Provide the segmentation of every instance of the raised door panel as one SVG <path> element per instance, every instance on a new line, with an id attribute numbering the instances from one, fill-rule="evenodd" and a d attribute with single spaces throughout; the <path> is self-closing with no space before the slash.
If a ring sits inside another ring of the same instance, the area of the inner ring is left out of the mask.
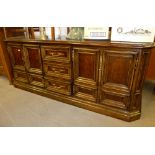
<path id="1" fill-rule="evenodd" d="M 61 62 L 70 62 L 71 60 L 71 50 L 70 46 L 64 46 L 60 45 L 58 46 L 55 45 L 51 46 L 41 46 L 42 57 L 44 61 L 53 61 L 53 60 Z"/>
<path id="2" fill-rule="evenodd" d="M 24 45 L 25 60 L 26 68 L 29 73 L 33 73 L 42 74 L 42 65 L 41 54 L 40 49 L 38 45 Z"/>
<path id="3" fill-rule="evenodd" d="M 43 64 L 45 76 L 51 76 L 60 78 L 68 80 L 71 80 L 71 64 L 67 64 L 55 62 L 49 63 L 44 62 L 44 64 Z"/>
<path id="4" fill-rule="evenodd" d="M 101 104 L 105 104 L 106 105 L 115 107 L 123 109 L 127 109 L 129 107 L 130 101 L 131 90 L 133 85 L 133 81 L 135 77 L 135 72 L 138 62 L 139 58 L 138 51 L 133 49 L 124 49 L 120 50 L 116 49 L 109 49 L 103 51 L 103 69 L 101 81 Z"/>
<path id="5" fill-rule="evenodd" d="M 16 71 L 18 70 L 14 71 L 14 80 L 19 81 L 17 82 L 29 83 L 28 77 L 27 73 L 22 71 Z"/>
<path id="6" fill-rule="evenodd" d="M 98 78 L 99 66 L 99 62 L 100 50 L 96 49 L 88 48 L 74 48 L 74 66 L 73 64 L 74 78 L 74 97 L 84 100 L 95 102 L 97 101 L 97 90 Z"/>
<path id="7" fill-rule="evenodd" d="M 22 45 L 18 44 L 8 44 L 8 46 L 7 46 L 10 57 L 12 64 L 13 69 L 15 69 L 25 71 L 25 67 L 24 64 L 25 66 L 24 57 L 23 49 Z"/>
<path id="8" fill-rule="evenodd" d="M 97 101 L 97 89 L 95 88 L 90 88 L 83 86 L 79 85 L 81 86 L 75 85 L 74 86 L 74 97 L 78 98 L 78 99 L 90 101 L 95 102 Z"/>
<path id="9" fill-rule="evenodd" d="M 79 85 L 80 84 L 84 84 L 89 86 L 90 85 L 96 86 L 97 85 L 98 77 L 99 59 L 100 51 L 98 49 L 80 48 L 74 48 L 74 69 L 73 67 L 74 72 L 74 76 L 75 84 Z"/>
<path id="10" fill-rule="evenodd" d="M 44 87 L 44 80 L 43 76 L 34 74 L 30 74 L 28 75 L 30 84 L 36 86 L 40 87 Z"/>

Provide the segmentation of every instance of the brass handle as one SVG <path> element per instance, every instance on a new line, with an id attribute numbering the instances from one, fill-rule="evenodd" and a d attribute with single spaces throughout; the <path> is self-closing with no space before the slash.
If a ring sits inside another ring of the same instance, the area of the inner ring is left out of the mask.
<path id="1" fill-rule="evenodd" d="M 50 55 L 53 56 L 64 56 L 64 54 L 59 52 L 50 52 Z"/>
<path id="2" fill-rule="evenodd" d="M 62 69 L 56 70 L 56 68 L 52 68 L 52 71 L 56 73 L 60 73 L 65 71 Z"/>

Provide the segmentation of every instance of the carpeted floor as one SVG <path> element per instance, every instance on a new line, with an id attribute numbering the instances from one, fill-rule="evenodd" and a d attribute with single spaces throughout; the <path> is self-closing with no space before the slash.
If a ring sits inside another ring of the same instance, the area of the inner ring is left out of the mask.
<path id="1" fill-rule="evenodd" d="M 17 127 L 23 126 L 28 127 L 49 127 L 47 126 L 56 127 L 71 127 L 69 126 L 82 127 L 84 126 L 89 127 L 103 126 L 107 127 L 112 126 L 118 127 L 117 126 L 123 127 L 130 126 L 132 127 L 137 126 L 155 126 L 155 92 L 153 92 L 153 86 L 155 86 L 155 82 L 149 81 L 145 82 L 143 94 L 142 107 L 142 114 L 141 119 L 133 122 L 126 122 L 113 118 L 93 112 L 60 102 L 44 97 L 22 90 L 15 88 L 9 84 L 8 80 L 4 77 L 0 76 L 0 126 Z"/>

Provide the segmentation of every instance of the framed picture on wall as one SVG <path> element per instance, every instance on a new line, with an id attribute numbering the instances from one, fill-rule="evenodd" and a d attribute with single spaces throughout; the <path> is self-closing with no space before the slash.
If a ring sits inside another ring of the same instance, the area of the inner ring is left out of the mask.
<path id="1" fill-rule="evenodd" d="M 88 39 L 92 40 L 90 39 L 95 40 L 106 40 L 110 39 L 109 34 L 109 27 L 84 27 L 84 39 L 86 39 L 90 40 Z"/>
<path id="2" fill-rule="evenodd" d="M 111 37 L 111 41 L 120 41 L 137 42 L 154 42 L 155 32 L 155 28 L 141 27 L 112 27 Z"/>

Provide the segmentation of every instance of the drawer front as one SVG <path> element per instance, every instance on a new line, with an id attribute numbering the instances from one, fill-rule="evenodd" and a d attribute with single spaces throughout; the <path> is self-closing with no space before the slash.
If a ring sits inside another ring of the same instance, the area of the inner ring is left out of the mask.
<path id="1" fill-rule="evenodd" d="M 51 91 L 67 95 L 71 95 L 71 85 L 68 83 L 61 81 L 56 81 L 52 79 L 45 79 L 45 85 L 46 89 Z"/>
<path id="2" fill-rule="evenodd" d="M 28 83 L 28 76 L 26 72 L 18 71 L 14 71 L 14 80 L 21 82 Z"/>
<path id="3" fill-rule="evenodd" d="M 62 64 L 58 63 L 54 62 L 56 63 L 44 63 L 43 68 L 44 66 L 44 72 L 46 76 L 48 76 L 61 77 L 62 79 L 66 79 L 70 80 L 71 78 L 71 65 L 69 64 Z"/>
<path id="4" fill-rule="evenodd" d="M 97 89 L 87 87 L 83 86 L 74 85 L 74 96 L 80 99 L 85 100 L 96 102 L 97 100 Z"/>
<path id="5" fill-rule="evenodd" d="M 32 85 L 40 87 L 44 87 L 44 80 L 43 76 L 40 75 L 30 74 L 28 75 L 30 84 L 32 84 Z"/>
<path id="6" fill-rule="evenodd" d="M 69 46 L 42 46 L 41 48 L 42 56 L 43 60 L 47 61 L 56 60 L 62 62 L 62 61 L 67 62 L 69 62 L 71 59 L 71 51 Z"/>

